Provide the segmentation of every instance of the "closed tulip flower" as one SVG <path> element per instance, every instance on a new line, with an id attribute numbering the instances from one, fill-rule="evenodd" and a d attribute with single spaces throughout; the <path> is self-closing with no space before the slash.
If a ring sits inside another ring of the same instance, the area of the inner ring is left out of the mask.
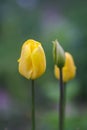
<path id="1" fill-rule="evenodd" d="M 66 56 L 65 60 L 66 58 L 65 63 L 65 64 L 63 68 L 63 82 L 66 82 L 74 78 L 76 73 L 76 66 L 75 66 L 73 58 L 71 54 L 67 52 L 65 52 L 65 58 Z M 55 64 L 54 72 L 57 79 L 61 78 L 60 77 L 59 73 L 59 69 Z"/>
<path id="2" fill-rule="evenodd" d="M 21 54 L 21 55 L 18 61 L 19 63 L 19 72 L 20 74 L 28 79 L 35 79 L 39 77 L 45 72 L 46 66 L 46 60 L 44 51 L 41 45 L 42 44 L 34 40 L 30 39 L 30 40 L 25 41 L 22 47 Z"/>
<path id="3" fill-rule="evenodd" d="M 65 62 L 65 53 L 62 47 L 56 39 L 54 42 L 53 40 L 53 55 L 54 61 L 57 66 L 57 67 L 62 68 L 64 66 Z"/>

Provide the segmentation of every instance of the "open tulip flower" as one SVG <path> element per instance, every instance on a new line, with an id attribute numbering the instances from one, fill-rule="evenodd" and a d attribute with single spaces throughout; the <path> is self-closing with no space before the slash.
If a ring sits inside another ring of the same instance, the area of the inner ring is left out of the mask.
<path id="1" fill-rule="evenodd" d="M 65 52 L 65 58 L 66 56 L 65 64 L 63 68 L 63 82 L 66 82 L 74 78 L 76 73 L 76 69 L 73 58 L 71 54 L 67 52 Z M 54 72 L 57 79 L 60 79 L 59 69 L 55 64 Z"/>
<path id="2" fill-rule="evenodd" d="M 44 51 L 41 45 L 42 44 L 34 40 L 30 39 L 26 41 L 25 41 L 22 47 L 21 54 L 21 55 L 18 61 L 19 63 L 19 73 L 23 76 L 28 79 L 31 79 L 32 83 L 32 130 L 35 130 L 35 91 L 34 86 L 35 88 L 34 81 L 35 79 L 39 77 L 45 72 L 46 66 L 46 59 Z"/>
<path id="3" fill-rule="evenodd" d="M 30 39 L 26 41 L 25 41 L 22 47 L 21 54 L 21 55 L 18 61 L 19 63 L 19 73 L 28 79 L 35 79 L 39 77 L 45 72 L 46 66 L 46 60 L 44 51 L 40 43 L 34 40 Z"/>

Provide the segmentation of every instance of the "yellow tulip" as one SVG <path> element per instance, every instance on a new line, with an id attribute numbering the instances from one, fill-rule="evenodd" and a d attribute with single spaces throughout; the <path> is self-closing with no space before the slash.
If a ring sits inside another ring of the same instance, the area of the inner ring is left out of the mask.
<path id="1" fill-rule="evenodd" d="M 22 47 L 21 54 L 21 55 L 18 61 L 19 63 L 19 72 L 20 74 L 28 79 L 35 79 L 39 77 L 45 72 L 46 66 L 46 60 L 44 51 L 40 43 L 34 40 L 30 39 L 26 41 L 25 41 Z"/>
<path id="2" fill-rule="evenodd" d="M 66 56 L 65 60 L 65 64 L 62 71 L 63 71 L 63 82 L 66 82 L 74 78 L 76 73 L 76 66 L 75 66 L 73 58 L 71 54 L 67 52 L 65 52 L 65 58 Z M 54 68 L 55 77 L 58 79 L 60 78 L 59 69 L 56 64 Z"/>

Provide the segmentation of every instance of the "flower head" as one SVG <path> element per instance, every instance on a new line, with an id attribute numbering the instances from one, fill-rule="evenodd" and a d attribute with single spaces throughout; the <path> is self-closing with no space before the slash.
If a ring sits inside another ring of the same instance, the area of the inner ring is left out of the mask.
<path id="1" fill-rule="evenodd" d="M 53 40 L 53 55 L 54 61 L 57 66 L 57 67 L 62 68 L 64 66 L 65 62 L 65 54 L 63 49 L 60 45 L 56 39 L 54 42 Z"/>
<path id="2" fill-rule="evenodd" d="M 35 79 L 39 77 L 45 72 L 46 66 L 46 60 L 44 51 L 41 45 L 42 44 L 34 40 L 30 39 L 26 41 L 25 41 L 22 47 L 21 54 L 21 55 L 18 61 L 19 63 L 19 73 L 28 79 Z"/>
<path id="3" fill-rule="evenodd" d="M 76 66 L 75 66 L 73 58 L 71 54 L 67 52 L 65 52 L 65 58 L 66 56 L 65 64 L 63 68 L 63 82 L 66 82 L 74 78 L 76 73 Z M 60 77 L 59 73 L 59 69 L 55 64 L 54 71 L 55 75 L 58 80 Z"/>

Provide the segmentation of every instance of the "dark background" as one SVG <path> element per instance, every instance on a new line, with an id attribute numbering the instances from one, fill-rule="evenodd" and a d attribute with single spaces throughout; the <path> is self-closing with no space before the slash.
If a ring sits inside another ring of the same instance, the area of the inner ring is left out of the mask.
<path id="1" fill-rule="evenodd" d="M 57 39 L 63 47 L 65 51 L 69 52 L 73 55 L 76 67 L 77 67 L 77 73 L 75 78 L 67 84 L 67 100 L 66 113 L 65 126 L 65 130 L 87 130 L 87 82 L 86 84 L 87 78 L 87 47 L 87 0 L 72 0 L 74 1 L 69 0 L 63 1 L 41 0 L 0 0 L 0 130 L 27 130 L 31 128 L 31 80 L 24 79 L 18 72 L 18 65 L 17 61 L 20 55 L 22 45 L 24 41 L 31 38 L 38 41 L 42 43 L 44 49 L 46 54 L 47 64 L 47 68 L 45 74 L 41 77 L 35 81 L 36 89 L 35 87 L 36 96 L 35 101 L 36 99 L 36 124 L 37 122 L 36 129 L 39 130 L 57 130 L 58 125 L 58 117 L 59 91 L 58 82 L 55 78 L 54 73 L 54 66 L 52 52 L 52 41 Z"/>

